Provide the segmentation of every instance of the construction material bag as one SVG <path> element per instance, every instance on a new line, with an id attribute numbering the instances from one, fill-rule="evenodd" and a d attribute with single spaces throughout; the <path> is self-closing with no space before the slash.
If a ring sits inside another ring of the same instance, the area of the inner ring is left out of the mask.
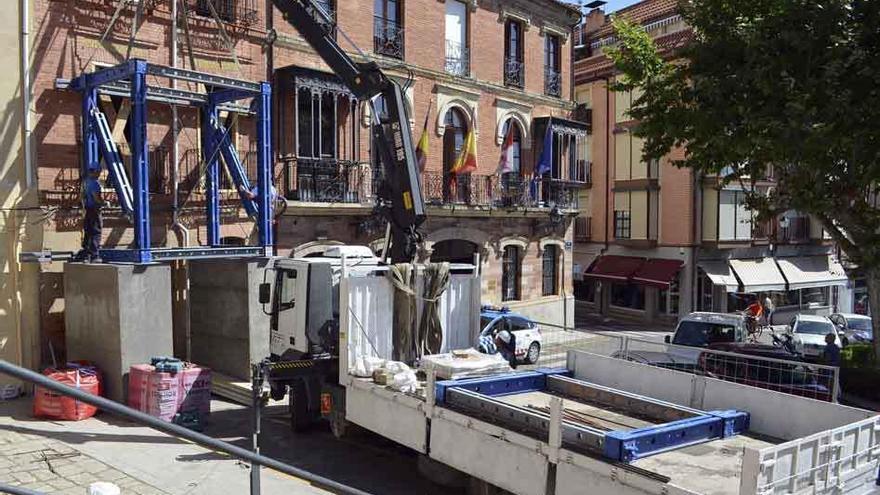
<path id="1" fill-rule="evenodd" d="M 33 412 L 34 416 L 62 420 L 77 421 L 93 417 L 98 408 L 67 396 L 37 386 L 34 393 Z M 100 396 L 102 391 L 102 384 L 100 374 L 97 368 L 89 362 L 70 362 L 62 369 L 48 368 L 43 371 L 44 375 L 55 381 L 84 391 L 93 395 Z"/>

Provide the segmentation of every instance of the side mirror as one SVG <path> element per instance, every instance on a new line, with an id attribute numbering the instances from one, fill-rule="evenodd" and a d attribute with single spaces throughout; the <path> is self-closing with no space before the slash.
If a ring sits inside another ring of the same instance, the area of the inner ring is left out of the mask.
<path id="1" fill-rule="evenodd" d="M 259 302 L 262 304 L 266 304 L 270 303 L 271 299 L 271 283 L 261 283 L 259 286 Z"/>
<path id="2" fill-rule="evenodd" d="M 668 344 L 671 343 L 671 337 L 669 335 L 665 335 L 667 336 L 664 336 L 664 342 Z"/>

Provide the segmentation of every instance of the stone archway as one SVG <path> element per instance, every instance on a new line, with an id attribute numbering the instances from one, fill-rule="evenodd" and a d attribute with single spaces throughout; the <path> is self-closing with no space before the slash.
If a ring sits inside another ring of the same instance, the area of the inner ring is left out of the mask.
<path id="1" fill-rule="evenodd" d="M 474 262 L 474 255 L 480 250 L 480 246 L 473 242 L 461 239 L 450 239 L 434 243 L 430 258 L 430 262 L 444 262 L 469 264 Z"/>

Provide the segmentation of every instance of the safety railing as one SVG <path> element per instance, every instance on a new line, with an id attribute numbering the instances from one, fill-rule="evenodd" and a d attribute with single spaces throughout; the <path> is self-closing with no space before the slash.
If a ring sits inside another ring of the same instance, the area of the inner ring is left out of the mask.
<path id="1" fill-rule="evenodd" d="M 545 70 L 545 77 L 544 79 L 545 83 L 544 87 L 546 95 L 557 97 L 561 96 L 562 88 L 562 76 L 560 72 L 552 68 L 548 67 Z"/>
<path id="2" fill-rule="evenodd" d="M 430 205 L 458 205 L 480 207 L 511 208 L 523 207 L 534 208 L 547 208 L 576 209 L 578 204 L 578 191 L 582 185 L 569 181 L 542 177 L 534 179 L 516 174 L 490 175 L 471 174 L 455 175 L 439 172 L 424 172 L 421 177 L 424 201 Z"/>
<path id="3" fill-rule="evenodd" d="M 291 158 L 284 161 L 284 185 L 283 194 L 289 199 L 295 201 L 323 203 L 355 203 L 366 204 L 373 201 L 373 193 L 371 168 L 368 163 L 349 160 L 342 160 L 327 158 Z"/>
<path id="4" fill-rule="evenodd" d="M 445 71 L 450 74 L 454 75 L 467 77 L 470 73 L 470 68 L 469 51 L 467 47 L 461 43 L 450 40 L 446 40 L 445 59 Z"/>
<path id="5" fill-rule="evenodd" d="M 215 12 L 221 21 L 233 24 L 251 25 L 259 21 L 259 11 L 257 5 L 257 0 L 196 0 L 189 3 L 188 10 L 197 16 L 204 17 L 213 18 Z"/>
<path id="6" fill-rule="evenodd" d="M 4 360 L 0 360 L 0 375 L 4 374 L 97 407 L 103 411 L 136 423 L 147 426 L 177 438 L 184 439 L 216 452 L 221 452 L 250 463 L 251 495 L 260 495 L 260 466 L 264 466 L 297 478 L 302 479 L 341 493 L 356 495 L 367 495 L 369 493 L 260 454 L 257 441 L 259 437 L 259 415 L 255 415 L 254 441 L 254 451 L 237 446 L 188 429 L 174 423 L 166 422 L 154 417 L 105 398 L 93 395 L 83 390 L 60 383 L 45 376 L 12 364 Z M 31 491 L 21 490 L 17 487 L 12 487 L 0 482 L 0 493 L 38 493 Z M 255 406 L 262 400 L 258 387 L 254 387 L 253 400 Z"/>
<path id="7" fill-rule="evenodd" d="M 522 59 L 518 57 L 508 57 L 505 59 L 504 70 L 504 85 L 520 88 L 524 88 L 525 78 L 525 65 Z"/>
<path id="8" fill-rule="evenodd" d="M 404 59 L 404 41 L 405 39 L 403 27 L 396 21 L 379 16 L 374 16 L 374 51 L 379 54 L 399 59 Z"/>
<path id="9" fill-rule="evenodd" d="M 542 339 L 542 350 L 538 365 L 542 367 L 565 366 L 567 350 L 579 350 L 662 368 L 691 373 L 784 393 L 835 403 L 839 394 L 839 367 L 804 362 L 796 359 L 781 359 L 764 356 L 669 344 L 659 340 L 653 340 L 610 332 L 598 332 L 541 323 Z"/>

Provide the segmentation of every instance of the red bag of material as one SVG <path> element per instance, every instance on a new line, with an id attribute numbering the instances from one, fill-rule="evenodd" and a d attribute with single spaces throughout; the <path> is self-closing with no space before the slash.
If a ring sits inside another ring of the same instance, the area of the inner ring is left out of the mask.
<path id="1" fill-rule="evenodd" d="M 98 408 L 64 395 L 40 387 L 36 387 L 34 396 L 33 411 L 34 416 L 73 421 L 82 420 L 94 416 Z M 79 362 L 75 363 L 69 363 L 63 369 L 48 368 L 43 371 L 44 375 L 55 381 L 80 389 L 97 396 L 101 395 L 102 389 L 100 374 L 96 368 L 88 363 Z"/>

